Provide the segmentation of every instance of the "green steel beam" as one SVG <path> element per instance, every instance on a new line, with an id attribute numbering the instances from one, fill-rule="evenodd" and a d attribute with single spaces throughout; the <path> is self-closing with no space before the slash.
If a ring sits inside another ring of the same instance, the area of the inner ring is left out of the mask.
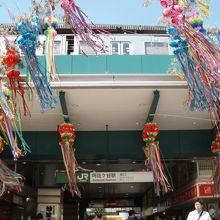
<path id="1" fill-rule="evenodd" d="M 77 137 L 74 145 L 77 146 L 77 158 L 79 161 L 90 160 L 104 160 L 107 158 L 110 160 L 126 159 L 131 158 L 134 160 L 144 160 L 145 157 L 142 151 L 143 142 L 141 136 L 142 130 L 138 131 L 108 131 L 109 139 L 109 149 L 105 148 L 106 142 L 106 131 L 77 131 Z M 214 130 L 181 130 L 177 131 L 173 130 L 161 130 L 157 139 L 160 143 L 160 148 L 164 158 L 181 158 L 204 157 L 212 156 L 210 149 L 211 144 L 214 137 Z M 60 137 L 59 133 L 56 131 L 24 131 L 22 134 L 27 143 L 31 148 L 32 153 L 24 155 L 23 160 L 62 160 L 62 153 L 59 145 Z M 5 148 L 1 155 L 1 159 L 13 159 L 10 148 Z"/>
<path id="2" fill-rule="evenodd" d="M 64 119 L 65 122 L 68 123 L 70 122 L 68 111 L 66 103 L 65 94 L 65 92 L 64 91 L 60 91 L 59 93 L 59 97 L 61 105 L 63 115 Z"/>
<path id="3" fill-rule="evenodd" d="M 154 97 L 152 102 L 150 108 L 146 122 L 152 122 L 154 118 L 154 115 L 156 111 L 158 104 L 160 96 L 160 92 L 157 90 L 155 90 L 154 93 Z"/>

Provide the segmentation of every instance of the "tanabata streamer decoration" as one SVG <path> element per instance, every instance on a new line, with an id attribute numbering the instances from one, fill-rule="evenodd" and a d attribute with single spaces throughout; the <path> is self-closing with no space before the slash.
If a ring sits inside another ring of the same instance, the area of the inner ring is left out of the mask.
<path id="1" fill-rule="evenodd" d="M 52 16 L 48 17 L 46 17 L 43 22 L 43 28 L 45 29 L 44 33 L 46 37 L 46 47 L 45 45 L 46 53 L 46 63 L 47 77 L 48 81 L 54 80 L 57 78 L 56 71 L 55 63 L 54 58 L 54 40 L 57 34 L 56 30 L 55 30 L 58 26 L 58 22 L 56 18 Z"/>
<path id="2" fill-rule="evenodd" d="M 155 141 L 157 136 L 159 132 L 159 128 L 157 124 L 155 123 L 150 122 L 145 124 L 142 133 L 142 138 L 145 143 L 146 141 L 146 145 L 143 149 L 145 153 L 146 157 L 146 166 L 148 171 L 152 171 L 153 172 L 154 180 L 155 192 L 158 196 L 161 195 L 161 191 L 163 194 L 173 190 L 165 173 L 165 172 L 163 164 L 161 161 L 159 147 L 159 142 Z"/>
<path id="3" fill-rule="evenodd" d="M 19 55 L 15 50 L 9 48 L 8 50 L 7 48 L 6 54 L 2 59 L 2 63 L 5 67 L 5 74 L 9 80 L 12 93 L 12 97 L 14 105 L 15 111 L 17 110 L 17 91 L 20 96 L 21 96 L 23 105 L 24 113 L 25 116 L 30 115 L 30 112 L 27 104 L 25 100 L 25 90 L 24 86 L 25 82 L 24 80 L 20 75 L 20 71 L 15 69 L 16 65 L 22 66 L 23 65 Z M 4 40 L 7 41 L 7 40 L 8 39 Z"/>
<path id="4" fill-rule="evenodd" d="M 40 27 L 39 20 L 37 16 L 33 16 L 32 20 L 32 24 L 28 23 L 28 21 L 24 20 L 17 25 L 17 29 L 19 33 L 19 35 L 16 41 L 20 49 L 23 51 L 29 72 L 37 93 L 40 104 L 43 111 L 47 110 L 45 109 L 55 108 L 55 107 L 57 103 L 56 98 L 53 96 L 51 87 L 47 79 L 46 69 L 41 65 L 36 55 L 37 36 L 39 35 L 40 31 Z"/>
<path id="5" fill-rule="evenodd" d="M 210 0 L 171 0 L 171 1 L 169 0 L 169 2 L 174 2 L 174 4 L 178 4 L 183 5 L 185 9 L 191 8 L 200 13 L 204 16 L 207 17 L 210 15 L 209 11 L 210 7 L 209 4 Z M 143 2 L 144 6 L 148 6 L 151 2 L 153 0 L 143 0 Z M 167 5 L 168 1 L 166 0 L 160 0 L 162 6 L 163 5 Z"/>
<path id="6" fill-rule="evenodd" d="M 10 146 L 13 156 L 15 160 L 21 156 L 25 155 L 27 152 L 31 152 L 29 147 L 25 141 L 22 135 L 20 121 L 20 113 L 15 111 L 14 104 L 11 95 L 11 90 L 6 87 L 7 86 L 2 86 L 2 80 L 0 80 L 0 131 L 3 137 L 6 144 Z M 20 141 L 20 149 L 18 146 L 18 138 Z"/>
<path id="7" fill-rule="evenodd" d="M 6 52 L 6 54 L 2 59 L 3 64 L 4 64 L 9 68 L 14 68 L 20 61 L 20 57 L 16 54 L 14 50 L 10 49 L 9 48 Z"/>
<path id="8" fill-rule="evenodd" d="M 4 164 L 2 160 L 0 160 L 0 196 L 1 196 L 6 192 L 12 190 L 19 192 L 21 191 L 24 183 L 24 181 L 23 177 L 19 174 L 15 172 L 10 169 Z"/>
<path id="9" fill-rule="evenodd" d="M 219 195 L 220 191 L 220 135 L 219 132 L 216 136 L 215 140 L 213 141 L 211 146 L 211 150 L 216 156 L 215 168 L 214 179 L 216 191 Z"/>
<path id="10" fill-rule="evenodd" d="M 61 147 L 63 158 L 64 163 L 66 170 L 68 178 L 68 190 L 72 193 L 72 197 L 75 193 L 78 197 L 81 197 L 81 194 L 77 184 L 76 176 L 77 164 L 74 151 L 76 150 L 74 149 L 73 148 L 73 144 L 75 140 L 75 131 L 74 126 L 70 123 L 64 123 L 60 125 L 59 126 L 58 131 L 59 131 L 61 138 L 62 141 L 59 143 Z"/>
<path id="11" fill-rule="evenodd" d="M 66 20 L 69 24 L 74 34 L 79 35 L 82 41 L 86 42 L 95 52 L 96 54 L 100 54 L 106 52 L 107 48 L 104 43 L 102 39 L 98 34 L 102 33 L 108 34 L 104 30 L 98 29 L 91 21 L 91 25 L 88 24 L 86 20 L 88 17 L 80 8 L 80 7 L 76 5 L 75 0 L 62 0 L 61 6 L 63 9 L 66 15 Z"/>
<path id="12" fill-rule="evenodd" d="M 220 52 L 219 45 L 216 45 L 210 38 L 203 26 L 203 21 L 201 16 L 190 8 L 185 8 L 181 1 L 173 0 L 161 0 L 161 5 L 165 8 L 163 11 L 163 16 L 169 20 L 171 26 L 167 29 L 172 39 L 169 45 L 174 48 L 174 54 L 176 55 L 177 59 L 189 86 L 190 95 L 189 99 L 190 103 L 190 110 L 194 111 L 197 110 L 201 111 L 205 110 L 209 110 L 213 121 L 216 122 L 219 118 L 219 111 L 220 105 L 219 96 L 219 92 L 220 62 Z"/>

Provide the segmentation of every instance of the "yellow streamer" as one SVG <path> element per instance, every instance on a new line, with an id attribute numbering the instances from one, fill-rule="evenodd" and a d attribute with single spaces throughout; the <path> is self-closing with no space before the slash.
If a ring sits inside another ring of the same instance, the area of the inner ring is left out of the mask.
<path id="1" fill-rule="evenodd" d="M 202 8 L 199 8 L 199 10 L 204 16 L 209 17 L 210 15 L 210 13 Z"/>
<path id="2" fill-rule="evenodd" d="M 176 75 L 182 80 L 186 79 L 185 78 L 183 74 L 176 68 L 175 71 Z"/>
<path id="3" fill-rule="evenodd" d="M 198 1 L 198 3 L 201 7 L 202 6 L 208 10 L 209 10 L 210 6 L 207 4 L 201 1 Z"/>

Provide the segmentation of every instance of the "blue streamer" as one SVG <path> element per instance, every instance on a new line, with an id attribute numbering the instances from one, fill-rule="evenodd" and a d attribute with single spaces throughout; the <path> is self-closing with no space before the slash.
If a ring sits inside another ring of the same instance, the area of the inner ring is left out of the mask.
<path id="1" fill-rule="evenodd" d="M 193 98 L 190 103 L 190 111 L 194 111 L 197 110 L 201 111 L 206 110 L 210 110 L 210 106 L 214 106 L 215 110 L 218 110 L 220 106 L 219 105 L 219 97 L 216 89 L 213 84 L 210 83 L 210 89 L 209 87 L 204 80 L 201 75 L 196 68 L 196 64 L 192 57 L 189 54 L 187 41 L 181 38 L 178 30 L 174 27 L 169 27 L 167 31 L 170 36 L 171 34 L 172 39 L 169 44 L 170 46 L 175 48 L 174 53 L 180 65 L 189 86 L 189 90 L 192 95 Z M 206 65 L 203 62 L 201 65 L 204 71 L 207 71 Z"/>
<path id="2" fill-rule="evenodd" d="M 21 50 L 23 51 L 29 72 L 37 93 L 43 113 L 46 109 L 55 108 L 57 103 L 56 99 L 53 95 L 52 90 L 49 83 L 47 79 L 46 69 L 41 65 L 36 55 L 37 36 L 41 33 L 40 27 L 39 20 L 37 16 L 34 16 L 32 19 L 33 23 L 33 27 L 30 26 L 28 22 L 24 20 L 17 25 L 17 29 L 19 33 L 20 34 L 16 40 L 16 42 Z"/>

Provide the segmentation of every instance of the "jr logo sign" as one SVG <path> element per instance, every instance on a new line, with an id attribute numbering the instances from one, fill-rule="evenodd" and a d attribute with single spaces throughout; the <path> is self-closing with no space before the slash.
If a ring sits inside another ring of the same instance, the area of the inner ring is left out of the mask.
<path id="1" fill-rule="evenodd" d="M 77 173 L 77 181 L 80 183 L 89 183 L 90 181 L 90 173 L 88 172 L 84 172 L 80 173 Z"/>

